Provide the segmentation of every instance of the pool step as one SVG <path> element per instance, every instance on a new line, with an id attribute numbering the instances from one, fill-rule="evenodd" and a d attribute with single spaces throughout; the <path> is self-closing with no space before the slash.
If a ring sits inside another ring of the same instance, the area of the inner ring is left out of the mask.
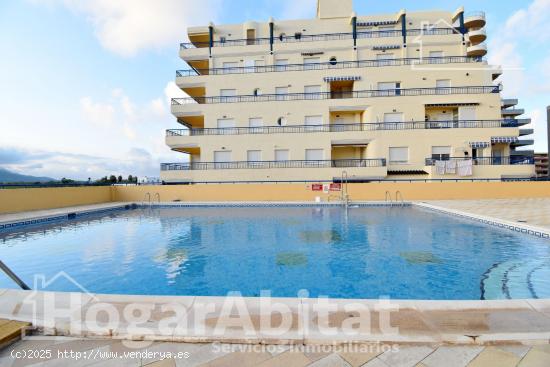
<path id="1" fill-rule="evenodd" d="M 23 334 L 31 325 L 30 323 L 3 319 L 0 319 L 0 349 L 4 348 L 4 347 L 21 339 Z"/>
<path id="2" fill-rule="evenodd" d="M 550 260 L 534 260 L 528 261 L 510 260 L 495 265 L 490 270 L 486 272 L 481 283 L 482 299 L 520 299 L 543 298 L 550 297 Z"/>

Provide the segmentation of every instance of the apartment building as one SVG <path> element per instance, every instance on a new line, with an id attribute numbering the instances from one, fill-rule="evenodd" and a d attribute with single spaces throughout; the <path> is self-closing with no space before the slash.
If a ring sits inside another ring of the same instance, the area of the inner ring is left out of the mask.
<path id="1" fill-rule="evenodd" d="M 545 178 L 549 177 L 549 166 L 550 168 L 548 153 L 535 153 L 534 158 L 536 170 L 536 176 L 539 178 Z"/>
<path id="2" fill-rule="evenodd" d="M 483 58 L 487 52 L 484 12 L 467 13 L 461 8 L 453 12 L 434 11 L 408 12 L 404 10 L 390 14 L 361 16 L 354 14 L 352 0 L 317 0 L 317 18 L 304 20 L 275 20 L 229 25 L 210 25 L 188 28 L 189 42 L 180 44 L 180 56 L 191 68 L 176 72 L 176 83 L 190 97 L 172 99 L 172 112 L 181 126 L 166 132 L 166 143 L 174 151 L 183 153 L 180 162 L 161 164 L 161 179 L 166 183 L 261 181 L 340 181 L 343 175 L 350 181 L 363 182 L 389 179 L 487 179 L 534 177 L 535 170 L 532 152 L 515 150 L 534 143 L 522 137 L 532 134 L 533 130 L 521 128 L 531 120 L 519 117 L 525 112 L 514 107 L 519 103 L 514 99 L 501 99 L 502 85 L 497 81 L 503 70 L 489 64 Z"/>

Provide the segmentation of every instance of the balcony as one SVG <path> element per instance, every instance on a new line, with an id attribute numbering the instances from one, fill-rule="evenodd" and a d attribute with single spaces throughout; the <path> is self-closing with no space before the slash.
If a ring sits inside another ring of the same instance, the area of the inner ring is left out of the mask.
<path id="1" fill-rule="evenodd" d="M 177 106 L 191 104 L 247 103 L 255 102 L 290 101 L 338 99 L 344 98 L 348 99 L 386 97 L 416 96 L 435 95 L 476 94 L 497 93 L 501 92 L 501 85 L 493 86 L 473 86 L 457 87 L 423 88 L 413 88 L 407 89 L 401 88 L 395 89 L 354 91 L 344 92 L 342 96 L 338 95 L 333 92 L 303 93 L 274 94 L 252 95 L 215 96 L 188 98 L 173 98 L 171 102 L 172 106 Z"/>
<path id="2" fill-rule="evenodd" d="M 531 156 L 517 156 L 497 157 L 479 157 L 475 158 L 453 157 L 449 158 L 448 160 L 458 161 L 471 160 L 474 166 L 484 166 L 519 165 L 534 165 L 534 158 Z M 426 158 L 425 165 L 428 166 L 435 166 L 436 160 L 432 158 Z"/>
<path id="3" fill-rule="evenodd" d="M 386 167 L 386 160 L 382 158 L 380 159 L 350 159 L 328 160 L 298 160 L 276 161 L 246 161 L 224 162 L 205 162 L 183 163 L 161 163 L 161 171 L 182 171 L 205 170 L 220 170 L 243 169 L 266 169 L 289 168 L 347 168 Z"/>
<path id="4" fill-rule="evenodd" d="M 347 32 L 343 33 L 333 33 L 306 35 L 304 34 L 274 37 L 273 42 L 275 45 L 282 44 L 342 40 L 349 40 L 353 39 L 353 32 Z M 269 45 L 271 42 L 270 38 L 225 39 L 214 40 L 211 47 L 230 47 L 254 45 Z M 357 39 L 370 39 L 398 37 L 402 37 L 402 30 L 382 30 L 380 31 L 371 31 L 357 32 Z M 448 28 L 416 29 L 411 29 L 407 30 L 407 36 L 432 35 L 437 36 L 459 34 L 454 28 Z M 201 42 L 196 42 L 180 43 L 180 49 L 183 50 L 197 48 L 206 48 L 210 46 L 210 42 L 206 40 Z"/>
<path id="5" fill-rule="evenodd" d="M 521 115 L 525 113 L 525 110 L 523 109 L 515 109 L 517 108 L 511 109 L 504 109 L 506 108 L 502 109 L 502 116 L 516 117 Z"/>
<path id="6" fill-rule="evenodd" d="M 468 46 L 467 49 L 467 56 L 472 57 L 482 57 L 486 55 L 487 53 L 487 45 L 484 43 L 480 43 L 480 44 Z"/>
<path id="7" fill-rule="evenodd" d="M 534 133 L 534 129 L 519 129 L 519 136 L 523 136 L 532 135 Z"/>
<path id="8" fill-rule="evenodd" d="M 486 31 L 483 27 L 479 29 L 472 29 L 468 31 L 468 38 L 472 45 L 476 45 L 485 41 L 487 37 Z"/>
<path id="9" fill-rule="evenodd" d="M 319 70 L 337 70 L 355 68 L 384 67 L 397 66 L 422 65 L 477 63 L 484 61 L 478 57 L 454 56 L 448 57 L 403 58 L 398 59 L 376 60 L 342 61 L 318 63 L 278 65 L 253 66 L 241 67 L 217 68 L 196 68 L 189 70 L 180 70 L 176 71 L 176 78 L 192 77 L 202 75 L 218 75 L 239 74 L 260 73 Z"/>
<path id="10" fill-rule="evenodd" d="M 478 11 L 480 12 L 472 12 L 465 15 L 464 20 L 464 25 L 467 29 L 474 28 L 481 28 L 485 26 L 486 24 L 486 16 L 484 12 Z"/>
<path id="11" fill-rule="evenodd" d="M 523 140 L 519 140 L 510 144 L 511 147 L 514 148 L 526 146 L 534 145 L 534 139 L 527 139 Z"/>
<path id="12" fill-rule="evenodd" d="M 397 130 L 449 129 L 458 128 L 510 128 L 519 126 L 519 120 L 514 120 L 498 119 L 496 120 L 468 120 L 446 121 L 390 122 L 370 123 L 328 124 L 322 125 L 294 125 L 280 126 L 276 125 L 259 127 L 206 128 L 174 129 L 166 130 L 166 137 L 189 136 L 233 135 L 274 134 L 305 133 L 326 133 L 356 131 L 374 131 Z"/>
<path id="13" fill-rule="evenodd" d="M 518 104 L 518 99 L 502 99 L 501 102 L 501 107 L 504 109 L 511 107 L 512 107 Z"/>

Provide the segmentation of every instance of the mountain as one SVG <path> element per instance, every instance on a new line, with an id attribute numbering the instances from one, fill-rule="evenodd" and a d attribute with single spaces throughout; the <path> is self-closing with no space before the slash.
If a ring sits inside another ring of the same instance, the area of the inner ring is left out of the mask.
<path id="1" fill-rule="evenodd" d="M 44 182 L 55 181 L 55 179 L 47 177 L 40 177 L 20 174 L 6 170 L 7 169 L 0 168 L 0 183 L 9 183 L 32 182 Z"/>

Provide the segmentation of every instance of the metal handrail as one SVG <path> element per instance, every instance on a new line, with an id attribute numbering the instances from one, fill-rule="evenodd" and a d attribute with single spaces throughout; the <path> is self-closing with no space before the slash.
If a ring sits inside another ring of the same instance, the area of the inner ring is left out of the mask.
<path id="1" fill-rule="evenodd" d="M 200 96 L 185 98 L 174 98 L 170 101 L 172 105 L 198 104 L 206 104 L 250 102 L 288 101 L 305 100 L 347 99 L 356 98 L 394 97 L 407 96 L 442 95 L 467 94 L 474 94 L 497 93 L 501 91 L 502 86 L 500 85 L 482 86 L 446 87 L 420 88 L 399 88 L 383 90 L 367 90 L 340 92 L 293 93 L 283 94 L 243 95 L 227 96 Z"/>
<path id="2" fill-rule="evenodd" d="M 231 39 L 222 39 L 213 41 L 197 42 L 186 42 L 180 43 L 180 49 L 204 48 L 213 47 L 227 47 L 257 45 L 267 45 L 271 43 L 271 39 L 266 37 L 261 38 Z M 292 35 L 282 35 L 273 38 L 274 44 L 326 41 L 353 39 L 354 32 L 343 32 L 341 33 L 333 33 L 306 35 L 299 33 Z M 415 29 L 409 29 L 405 32 L 408 36 L 429 35 L 445 35 L 460 34 L 460 30 L 450 27 L 445 28 Z M 401 29 L 398 30 L 362 31 L 356 33 L 357 39 L 386 38 L 391 37 L 400 37 L 404 34 Z"/>
<path id="3" fill-rule="evenodd" d="M 389 202 L 391 207 L 392 205 L 393 207 L 393 201 L 391 195 L 392 194 L 388 191 L 386 191 L 385 194 L 385 201 L 386 203 Z"/>
<path id="4" fill-rule="evenodd" d="M 0 260 L 0 269 L 17 284 L 21 289 L 26 290 L 31 290 L 31 288 L 22 280 L 5 264 Z"/>
<path id="5" fill-rule="evenodd" d="M 486 16 L 485 12 L 481 11 L 473 11 L 475 12 L 470 12 L 465 14 L 464 18 L 466 19 L 474 17 L 478 17 L 485 18 Z"/>
<path id="6" fill-rule="evenodd" d="M 396 204 L 399 200 L 400 197 L 400 201 L 402 208 L 404 205 L 404 201 L 402 193 L 398 190 L 397 192 L 396 190 L 395 197 Z"/>
<path id="7" fill-rule="evenodd" d="M 276 161 L 245 161 L 223 162 L 202 162 L 180 163 L 161 163 L 161 171 L 197 170 L 226 169 L 259 169 L 282 168 L 333 168 L 356 167 L 386 167 L 386 159 L 381 158 L 379 159 L 351 159 L 329 160 L 298 160 Z"/>
<path id="8" fill-rule="evenodd" d="M 504 156 L 502 157 L 478 157 L 474 158 L 468 157 L 452 157 L 442 160 L 449 161 L 447 160 L 457 161 L 472 160 L 472 165 L 530 165 L 534 164 L 534 157 L 530 156 Z M 434 166 L 438 159 L 426 158 L 425 162 L 426 166 Z"/>
<path id="9" fill-rule="evenodd" d="M 324 62 L 320 63 L 310 63 L 279 65 L 274 65 L 254 66 L 201 69 L 201 68 L 186 70 L 176 70 L 176 77 L 186 77 L 202 75 L 217 75 L 236 74 L 259 73 L 296 71 L 326 70 L 329 69 L 343 69 L 373 67 L 419 65 L 441 64 L 456 63 L 476 63 L 484 61 L 482 57 L 457 56 L 447 56 L 444 57 L 403 58 L 349 61 Z"/>
<path id="10" fill-rule="evenodd" d="M 385 122 L 369 123 L 335 124 L 311 125 L 289 125 L 283 126 L 275 125 L 271 125 L 259 127 L 240 127 L 218 128 L 200 128 L 178 129 L 170 129 L 166 130 L 166 136 L 194 136 L 217 135 L 235 135 L 258 134 L 299 133 L 334 132 L 359 131 L 396 130 L 437 129 L 464 128 L 489 128 L 512 127 L 518 127 L 521 120 L 509 119 L 497 119 L 493 120 L 460 120 L 436 121 Z"/>

